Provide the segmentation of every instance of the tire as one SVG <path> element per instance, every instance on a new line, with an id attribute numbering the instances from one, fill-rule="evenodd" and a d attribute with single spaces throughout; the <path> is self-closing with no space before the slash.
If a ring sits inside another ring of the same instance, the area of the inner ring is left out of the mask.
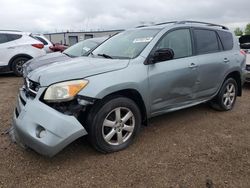
<path id="1" fill-rule="evenodd" d="M 88 128 L 87 129 L 89 133 L 89 139 L 94 148 L 99 151 L 103 153 L 107 153 L 116 152 L 122 150 L 126 148 L 131 144 L 138 133 L 140 129 L 141 123 L 141 114 L 139 109 L 135 102 L 128 98 L 122 97 L 116 97 L 118 98 L 113 98 L 103 101 L 92 108 L 87 119 Z"/>
<path id="2" fill-rule="evenodd" d="M 238 88 L 237 82 L 233 78 L 230 78 L 226 79 L 221 88 L 219 92 L 215 98 L 211 101 L 210 102 L 210 106 L 215 109 L 221 111 L 228 111 L 232 109 L 233 108 L 236 101 L 237 96 Z"/>
<path id="3" fill-rule="evenodd" d="M 15 75 L 18 76 L 22 76 L 23 74 L 23 67 L 22 69 L 23 64 L 27 62 L 30 58 L 24 57 L 19 57 L 15 59 L 14 60 L 11 65 L 11 68 Z"/>

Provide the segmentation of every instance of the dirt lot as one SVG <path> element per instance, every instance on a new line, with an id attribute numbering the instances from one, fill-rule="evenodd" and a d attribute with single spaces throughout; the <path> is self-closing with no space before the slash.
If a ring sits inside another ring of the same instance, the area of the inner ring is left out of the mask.
<path id="1" fill-rule="evenodd" d="M 8 135 L 4 134 L 5 130 L 10 127 L 12 114 L 15 104 L 15 100 L 18 89 L 22 82 L 22 80 L 11 75 L 0 75 L 0 134 L 0 178 L 0 187 L 71 187 L 75 186 L 90 187 L 203 187 L 250 187 L 250 86 L 246 86 L 244 89 L 243 97 L 239 98 L 234 109 L 229 112 L 218 112 L 211 109 L 205 104 L 165 115 L 151 120 L 150 126 L 144 128 L 135 143 L 127 149 L 121 152 L 105 155 L 99 153 L 92 149 L 85 139 L 79 139 L 66 148 L 56 156 L 51 159 L 41 156 L 30 150 L 26 151 L 14 144 L 10 142 Z"/>

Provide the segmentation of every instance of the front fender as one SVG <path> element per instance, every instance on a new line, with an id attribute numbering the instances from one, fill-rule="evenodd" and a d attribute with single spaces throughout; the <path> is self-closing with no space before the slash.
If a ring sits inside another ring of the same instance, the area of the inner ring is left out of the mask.
<path id="1" fill-rule="evenodd" d="M 124 90 L 130 89 L 135 90 L 140 94 L 147 110 L 148 112 L 149 106 L 149 100 L 148 85 L 147 72 L 147 68 L 145 65 L 141 64 L 136 64 L 138 65 L 130 66 L 124 69 L 97 75 L 92 76 L 85 78 L 85 79 L 89 81 L 88 85 L 82 90 L 77 95 L 93 98 L 99 99 L 103 99 L 106 96 L 119 91 Z"/>

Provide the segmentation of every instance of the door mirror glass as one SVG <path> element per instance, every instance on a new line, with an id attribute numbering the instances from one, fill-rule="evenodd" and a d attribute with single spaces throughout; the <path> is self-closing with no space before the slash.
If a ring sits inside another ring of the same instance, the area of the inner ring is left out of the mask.
<path id="1" fill-rule="evenodd" d="M 168 48 L 161 48 L 163 49 L 159 49 L 155 51 L 151 59 L 152 64 L 153 63 L 156 63 L 164 61 L 166 61 L 170 60 L 174 58 L 174 51 L 172 49 Z"/>

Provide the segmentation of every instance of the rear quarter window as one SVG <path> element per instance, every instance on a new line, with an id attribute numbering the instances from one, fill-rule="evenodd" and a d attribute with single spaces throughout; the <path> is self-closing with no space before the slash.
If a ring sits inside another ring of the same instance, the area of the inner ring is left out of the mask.
<path id="1" fill-rule="evenodd" d="M 194 36 L 195 44 L 196 54 L 203 54 L 212 53 L 220 51 L 219 43 L 218 42 L 218 38 L 216 32 L 212 30 L 200 29 L 194 29 Z"/>
<path id="2" fill-rule="evenodd" d="M 231 50 L 233 47 L 233 37 L 232 33 L 223 31 L 217 31 L 223 46 L 223 49 L 226 50 Z"/>

